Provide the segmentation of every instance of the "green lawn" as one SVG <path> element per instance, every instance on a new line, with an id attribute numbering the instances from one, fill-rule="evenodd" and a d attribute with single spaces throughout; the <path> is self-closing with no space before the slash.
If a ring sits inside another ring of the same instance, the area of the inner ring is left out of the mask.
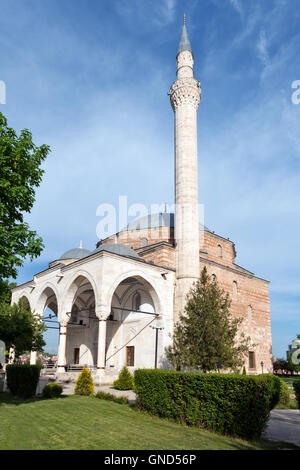
<path id="1" fill-rule="evenodd" d="M 117 450 L 127 449 L 162 450 L 180 449 L 184 450 L 207 449 L 274 449 L 292 447 L 286 444 L 274 444 L 263 441 L 256 443 L 251 443 L 218 435 L 202 430 L 185 426 L 143 414 L 131 407 L 95 398 L 72 395 L 50 400 L 39 399 L 25 400 L 18 400 L 13 398 L 8 394 L 1 393 L 0 398 L 0 450 L 7 449 L 13 450 L 22 449 L 61 449 L 94 449 Z"/>

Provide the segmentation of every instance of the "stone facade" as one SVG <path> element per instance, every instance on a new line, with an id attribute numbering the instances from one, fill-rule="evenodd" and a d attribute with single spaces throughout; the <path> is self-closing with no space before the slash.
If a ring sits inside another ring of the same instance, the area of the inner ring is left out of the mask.
<path id="1" fill-rule="evenodd" d="M 228 292 L 232 300 L 231 311 L 234 316 L 243 318 L 242 331 L 251 337 L 252 342 L 256 345 L 253 349 L 256 368 L 250 369 L 246 360 L 246 367 L 248 372 L 258 373 L 262 371 L 261 363 L 263 360 L 263 371 L 272 372 L 272 350 L 271 329 L 268 281 L 257 277 L 251 272 L 235 264 L 236 252 L 235 243 L 208 230 L 199 231 L 200 249 L 199 259 L 200 263 L 199 272 L 205 265 L 210 276 L 215 276 L 221 288 Z M 98 245 L 104 245 L 113 242 L 126 244 L 127 246 L 134 247 L 139 255 L 148 262 L 156 265 L 175 269 L 175 243 L 173 227 L 160 227 L 159 232 L 157 228 L 153 230 L 153 235 L 151 236 L 152 229 L 144 229 L 132 231 L 123 231 L 102 241 Z M 162 234 L 161 240 L 157 240 L 157 232 Z M 142 241 L 147 239 L 147 245 L 142 247 Z"/>

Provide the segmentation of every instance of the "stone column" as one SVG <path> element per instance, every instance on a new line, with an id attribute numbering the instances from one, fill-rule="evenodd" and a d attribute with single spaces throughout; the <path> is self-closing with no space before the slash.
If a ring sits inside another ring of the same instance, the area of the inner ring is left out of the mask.
<path id="1" fill-rule="evenodd" d="M 57 372 L 60 373 L 65 372 L 66 360 L 66 347 L 67 323 L 66 321 L 62 321 L 60 322 L 59 341 L 58 353 L 57 368 Z"/>
<path id="2" fill-rule="evenodd" d="M 175 321 L 178 320 L 178 315 L 183 312 L 186 301 L 185 297 L 192 285 L 200 277 L 199 240 L 198 197 L 198 168 L 197 145 L 197 111 L 200 101 L 201 90 L 199 82 L 193 76 L 193 55 L 191 51 L 184 49 L 184 43 L 177 56 L 177 79 L 171 87 L 169 94 L 175 117 L 175 202 L 176 206 L 175 217 L 175 235 L 176 249 L 175 253 L 176 267 L 176 282 L 174 307 Z"/>
<path id="3" fill-rule="evenodd" d="M 106 362 L 106 339 L 107 321 L 110 311 L 110 309 L 106 307 L 102 307 L 96 311 L 96 315 L 99 321 L 98 332 L 98 342 L 97 365 L 97 375 L 103 375 L 104 373 Z"/>
<path id="4" fill-rule="evenodd" d="M 35 365 L 37 361 L 37 351 L 31 351 L 30 354 L 30 363 L 31 365 Z"/>

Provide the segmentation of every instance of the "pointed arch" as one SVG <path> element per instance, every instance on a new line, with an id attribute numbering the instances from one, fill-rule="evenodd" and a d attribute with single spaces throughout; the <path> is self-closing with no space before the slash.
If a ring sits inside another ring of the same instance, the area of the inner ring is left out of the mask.
<path id="1" fill-rule="evenodd" d="M 162 309 L 161 298 L 158 288 L 154 284 L 152 280 L 144 273 L 138 270 L 131 270 L 126 272 L 119 275 L 114 281 L 111 286 L 108 290 L 106 297 L 106 305 L 111 306 L 113 296 L 117 288 L 121 283 L 127 279 L 131 278 L 135 278 L 137 281 L 141 281 L 142 285 L 146 285 L 149 293 L 152 299 L 154 304 L 154 308 L 156 313 L 162 313 Z"/>
<path id="2" fill-rule="evenodd" d="M 72 309 L 76 295 L 79 291 L 84 289 L 86 287 L 91 286 L 95 300 L 96 305 L 98 297 L 98 292 L 97 285 L 93 277 L 89 272 L 83 270 L 79 270 L 81 271 L 76 272 L 73 276 L 64 290 L 63 295 L 64 303 L 63 301 L 62 310 L 64 314 L 72 311 Z M 93 296 L 90 294 L 89 300 L 91 301 Z"/>

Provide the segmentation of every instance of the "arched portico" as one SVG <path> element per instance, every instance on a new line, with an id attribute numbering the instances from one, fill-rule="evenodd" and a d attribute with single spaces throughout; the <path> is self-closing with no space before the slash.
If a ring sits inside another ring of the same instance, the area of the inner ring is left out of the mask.
<path id="1" fill-rule="evenodd" d="M 58 292 L 56 288 L 53 284 L 48 282 L 40 287 L 40 288 L 35 295 L 35 302 L 33 302 L 33 313 L 40 316 L 43 320 L 53 336 L 52 339 L 58 341 L 58 337 L 57 333 L 58 327 L 58 323 L 59 307 L 59 296 Z M 34 364 L 36 361 L 37 353 L 34 351 L 32 351 L 30 357 L 30 362 Z"/>
<path id="2" fill-rule="evenodd" d="M 107 320 L 106 337 L 106 369 L 114 370 L 118 371 L 125 365 L 130 368 L 153 367 L 155 362 L 156 344 L 156 336 L 153 326 L 156 325 L 157 317 L 162 313 L 160 308 L 161 304 L 159 297 L 156 290 L 153 286 L 141 273 L 132 272 L 124 274 L 117 279 L 109 290 L 110 299 L 109 303 L 110 307 L 110 315 Z"/>
<path id="3" fill-rule="evenodd" d="M 70 282 L 63 295 L 63 311 L 60 317 L 60 340 L 58 364 L 58 372 L 63 372 L 66 370 L 77 370 L 85 366 L 92 368 L 96 367 L 97 362 L 98 342 L 98 319 L 95 313 L 96 291 L 95 284 L 91 276 L 81 273 L 77 273 Z"/>

